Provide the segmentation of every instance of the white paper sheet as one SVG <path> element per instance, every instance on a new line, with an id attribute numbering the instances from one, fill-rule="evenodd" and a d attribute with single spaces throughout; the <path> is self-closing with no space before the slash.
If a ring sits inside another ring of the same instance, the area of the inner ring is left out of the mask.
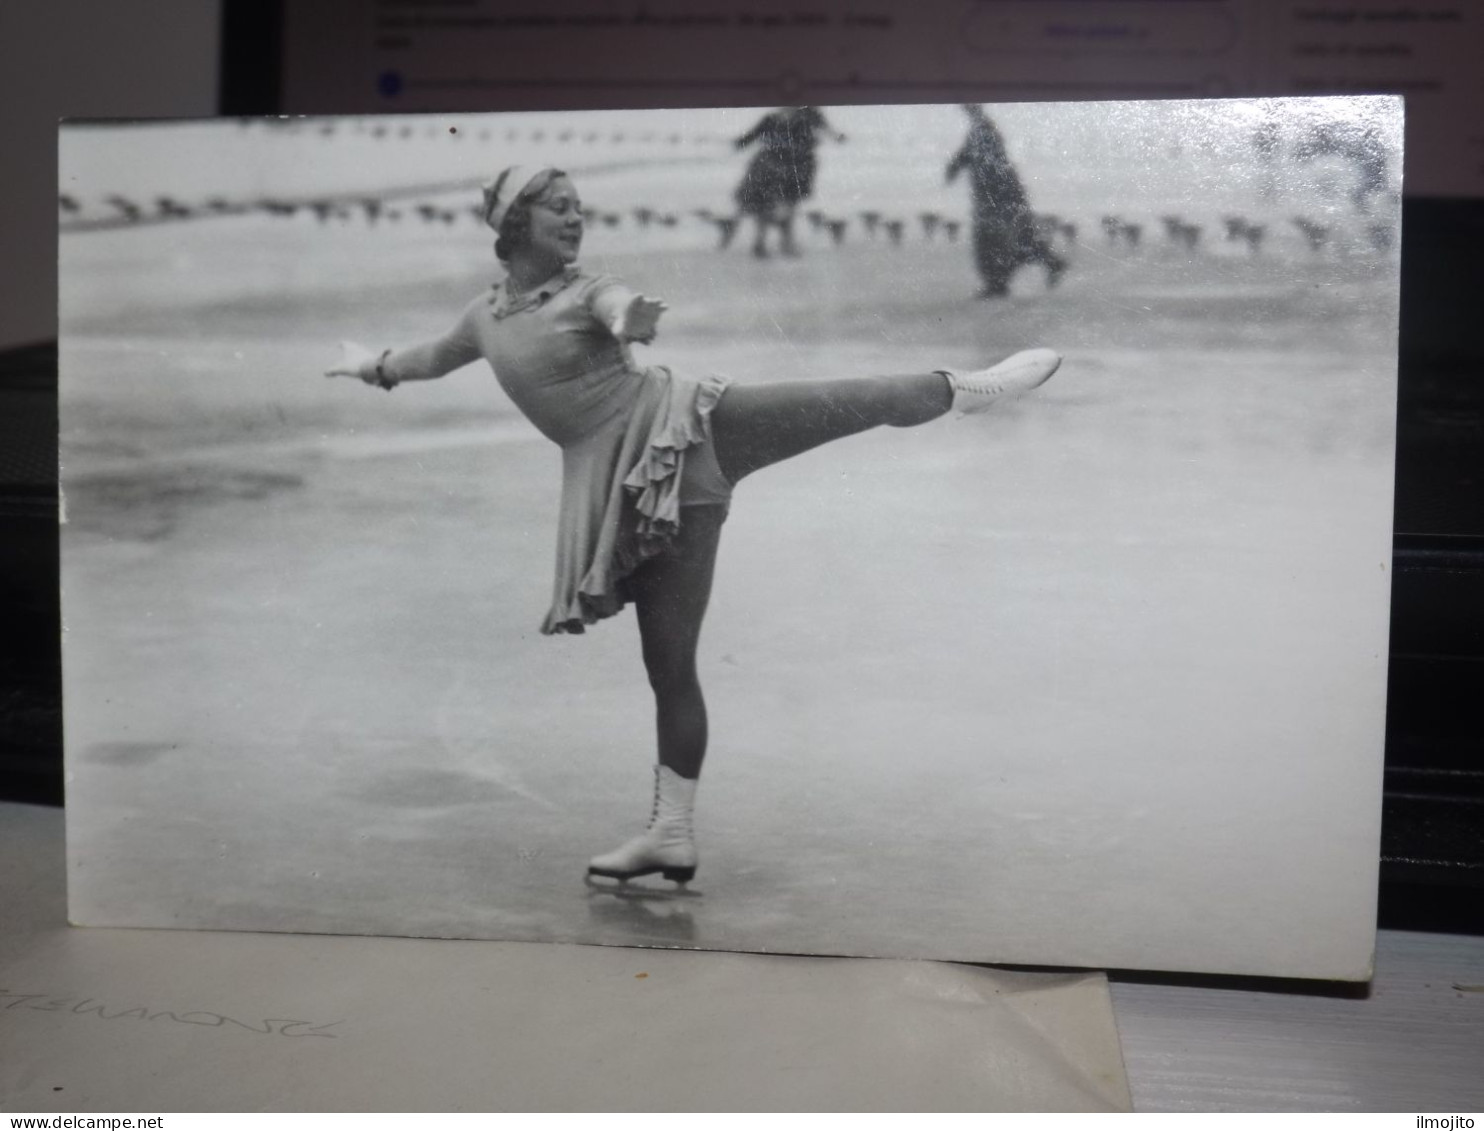
<path id="1" fill-rule="evenodd" d="M 45 1112 L 523 1110 L 1126 1110 L 1130 1103 L 1105 980 L 1101 974 L 1041 974 L 926 962 L 799 958 L 555 945 L 69 928 L 63 924 L 62 815 L 56 811 L 4 804 L 0 816 L 0 1110 Z"/>

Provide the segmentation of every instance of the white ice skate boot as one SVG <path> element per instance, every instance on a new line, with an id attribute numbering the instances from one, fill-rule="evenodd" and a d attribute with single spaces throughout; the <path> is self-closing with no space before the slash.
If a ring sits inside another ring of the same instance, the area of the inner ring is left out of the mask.
<path id="1" fill-rule="evenodd" d="M 647 830 L 612 852 L 595 857 L 589 863 L 588 876 L 625 881 L 638 877 L 658 873 L 665 879 L 684 884 L 694 877 L 697 864 L 692 818 L 697 781 L 680 776 L 666 766 L 655 766 L 655 794 L 652 814 Z"/>
<path id="2" fill-rule="evenodd" d="M 989 368 L 976 371 L 935 370 L 948 379 L 953 389 L 952 411 L 957 417 L 984 412 L 996 402 L 1023 394 L 1041 385 L 1053 375 L 1061 364 L 1061 356 L 1051 349 L 1037 348 L 1018 352 Z"/>

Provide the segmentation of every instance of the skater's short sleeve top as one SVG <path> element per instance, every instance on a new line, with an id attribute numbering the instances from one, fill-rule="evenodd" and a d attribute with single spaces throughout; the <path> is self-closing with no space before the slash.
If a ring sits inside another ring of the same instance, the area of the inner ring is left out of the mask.
<path id="1" fill-rule="evenodd" d="M 502 388 L 526 417 L 547 437 L 563 447 L 591 434 L 628 409 L 639 394 L 644 380 L 627 347 L 609 328 L 617 316 L 637 294 L 611 276 L 589 275 L 572 266 L 534 291 L 517 294 L 502 281 L 467 306 L 454 328 L 435 343 L 392 354 L 384 364 L 391 377 L 434 376 L 483 357 L 489 362 Z"/>

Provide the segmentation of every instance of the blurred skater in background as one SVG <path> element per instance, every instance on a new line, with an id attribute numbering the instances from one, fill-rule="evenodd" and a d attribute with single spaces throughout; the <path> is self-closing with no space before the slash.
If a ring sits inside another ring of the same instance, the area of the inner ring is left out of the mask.
<path id="1" fill-rule="evenodd" d="M 327 376 L 351 376 L 387 391 L 404 382 L 434 379 L 483 357 L 514 404 L 564 452 L 554 596 L 541 632 L 572 633 L 635 604 L 643 661 L 655 699 L 658 742 L 654 806 L 645 832 L 589 864 L 589 875 L 622 881 L 656 873 L 683 884 L 697 869 L 691 813 L 708 738 L 706 709 L 695 660 L 721 534 L 735 484 L 752 473 L 825 443 L 881 426 L 914 427 L 950 412 L 972 413 L 1045 382 L 1061 362 L 1052 350 L 1026 350 L 988 369 L 965 372 L 944 369 L 842 380 L 794 380 L 742 385 L 714 375 L 695 378 L 635 362 L 630 344 L 651 342 L 666 304 L 637 293 L 612 277 L 588 274 L 577 267 L 584 217 L 575 185 L 558 169 L 507 168 L 486 190 L 482 209 L 506 276 L 468 304 L 449 333 L 424 344 L 376 353 L 349 342 Z"/>
<path id="2" fill-rule="evenodd" d="M 799 254 L 794 237 L 794 221 L 798 205 L 812 195 L 817 167 L 816 149 L 822 136 L 843 143 L 845 136 L 832 128 L 818 107 L 788 107 L 769 113 L 734 143 L 739 151 L 757 143 L 758 149 L 747 167 L 734 195 L 741 215 L 753 217 L 757 231 L 751 253 L 758 258 L 768 257 L 767 232 L 771 226 L 779 229 L 779 251 L 787 257 Z M 729 233 L 723 247 L 731 240 Z"/>
<path id="3" fill-rule="evenodd" d="M 1373 199 L 1384 195 L 1390 184 L 1388 147 L 1373 122 L 1358 126 L 1348 123 L 1328 123 L 1311 127 L 1294 148 L 1293 155 L 1298 162 L 1307 163 L 1323 158 L 1334 158 L 1349 162 L 1354 170 L 1347 193 L 1354 212 L 1363 216 L 1370 213 Z"/>
<path id="4" fill-rule="evenodd" d="M 971 188 L 973 246 L 976 266 L 984 285 L 980 297 L 1002 297 L 1009 294 L 1011 276 L 1020 265 L 1041 264 L 1047 268 L 1047 286 L 1055 286 L 1068 264 L 1039 232 L 1023 184 L 1010 161 L 1001 133 L 979 104 L 962 104 L 971 124 L 967 137 L 946 168 L 946 180 L 951 184 L 961 171 L 968 170 Z"/>

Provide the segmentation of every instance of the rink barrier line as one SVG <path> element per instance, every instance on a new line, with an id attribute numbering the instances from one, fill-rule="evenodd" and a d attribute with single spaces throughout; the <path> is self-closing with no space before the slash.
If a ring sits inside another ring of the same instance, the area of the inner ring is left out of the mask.
<path id="1" fill-rule="evenodd" d="M 1306 247 L 1310 256 L 1388 255 L 1397 249 L 1396 225 L 1384 219 L 1344 216 L 1325 223 L 1306 215 L 1250 217 L 1226 212 L 1199 224 L 1176 214 L 1131 219 L 1108 213 L 1087 224 L 1052 213 L 1033 213 L 1038 236 L 1054 248 L 1116 258 L 1172 251 L 1189 255 L 1243 255 L 1253 259 L 1278 240 L 1285 252 L 1299 253 Z M 480 182 L 469 180 L 365 193 L 233 201 L 217 198 L 189 205 L 166 196 L 156 197 L 153 212 L 114 193 L 103 200 L 121 214 L 59 221 L 59 235 L 135 229 L 188 220 L 264 215 L 285 219 L 312 212 L 321 226 L 361 220 L 369 228 L 419 219 L 424 225 L 483 224 L 481 208 L 472 204 L 450 205 L 432 198 L 472 194 Z M 962 217 L 926 211 L 909 218 L 870 208 L 842 218 L 814 209 L 801 213 L 808 230 L 822 246 L 842 246 L 849 235 L 900 247 L 912 232 L 917 243 L 955 242 L 972 233 L 972 223 Z M 726 250 L 748 217 L 700 207 L 675 212 L 640 203 L 627 211 L 628 221 L 641 232 L 702 224 L 710 227 L 720 250 Z M 656 166 L 653 161 L 625 161 L 571 169 L 583 177 Z M 615 228 L 625 223 L 626 213 L 590 206 L 583 210 L 589 226 Z M 75 197 L 62 195 L 58 206 L 73 215 L 83 207 Z M 663 161 L 663 167 L 712 163 L 710 158 Z M 407 201 L 405 213 L 394 206 Z"/>
<path id="2" fill-rule="evenodd" d="M 433 222 L 432 212 L 463 213 L 483 223 L 482 214 L 475 204 L 456 209 L 433 203 L 435 198 L 458 194 L 475 198 L 485 178 L 462 178 L 454 180 L 364 192 L 342 192 L 297 196 L 233 199 L 217 196 L 188 203 L 161 192 L 150 202 L 141 203 L 113 192 L 93 198 L 102 207 L 112 207 L 120 214 L 83 217 L 58 223 L 59 234 L 126 229 L 173 222 L 261 214 L 285 216 L 305 212 L 325 213 L 320 219 L 346 219 L 358 212 L 372 223 L 393 202 L 415 201 L 414 214 L 425 208 L 431 211 L 422 217 L 425 223 Z M 699 156 L 691 157 L 641 158 L 570 165 L 569 172 L 583 176 L 600 176 L 645 169 L 671 169 L 686 166 L 711 165 L 721 160 L 717 157 Z M 75 194 L 61 193 L 57 203 L 63 214 L 74 215 L 84 206 Z"/>

